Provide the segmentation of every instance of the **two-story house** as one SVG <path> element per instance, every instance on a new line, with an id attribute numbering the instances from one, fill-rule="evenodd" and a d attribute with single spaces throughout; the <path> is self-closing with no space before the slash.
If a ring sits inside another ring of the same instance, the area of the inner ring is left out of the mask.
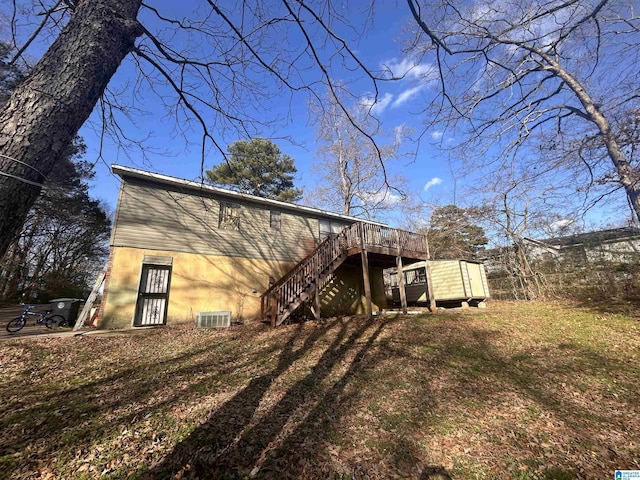
<path id="1" fill-rule="evenodd" d="M 386 307 L 382 270 L 403 261 L 409 263 L 427 258 L 426 239 L 422 236 L 392 229 L 380 224 L 313 208 L 253 196 L 209 185 L 127 167 L 113 165 L 112 171 L 122 179 L 111 239 L 111 246 L 99 325 L 106 328 L 192 322 L 199 312 L 231 311 L 234 320 L 261 319 L 277 325 L 305 305 L 316 315 L 367 313 Z"/>

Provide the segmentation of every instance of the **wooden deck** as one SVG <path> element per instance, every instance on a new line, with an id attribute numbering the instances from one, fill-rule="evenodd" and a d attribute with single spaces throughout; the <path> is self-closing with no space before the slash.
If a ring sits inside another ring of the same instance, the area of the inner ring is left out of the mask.
<path id="1" fill-rule="evenodd" d="M 311 308 L 318 319 L 320 315 L 318 293 L 326 279 L 343 263 L 348 259 L 358 259 L 362 265 L 365 293 L 367 300 L 367 313 L 371 315 L 371 295 L 369 277 L 369 266 L 386 268 L 395 266 L 401 270 L 403 264 L 414 263 L 428 258 L 428 245 L 426 236 L 383 226 L 364 223 L 356 223 L 347 227 L 336 236 L 327 237 L 317 248 L 267 290 L 261 297 L 261 317 L 275 327 L 281 324 L 306 301 L 312 300 L 315 305 Z M 406 301 L 402 304 L 406 309 Z"/>

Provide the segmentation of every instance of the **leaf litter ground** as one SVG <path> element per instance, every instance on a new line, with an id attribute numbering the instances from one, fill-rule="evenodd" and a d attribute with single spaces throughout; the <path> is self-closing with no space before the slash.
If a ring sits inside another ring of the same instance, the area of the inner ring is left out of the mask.
<path id="1" fill-rule="evenodd" d="M 89 478 L 190 478 L 479 479 L 611 479 L 615 469 L 640 469 L 640 337 L 638 316 L 563 304 L 492 302 L 487 310 L 459 310 L 414 316 L 378 317 L 372 321 L 357 317 L 330 319 L 320 325 L 311 322 L 274 329 L 255 323 L 219 330 L 198 330 L 191 327 L 169 327 L 120 336 L 102 335 L 16 340 L 0 346 L 0 396 L 4 408 L 0 414 L 0 477 L 20 479 Z"/>

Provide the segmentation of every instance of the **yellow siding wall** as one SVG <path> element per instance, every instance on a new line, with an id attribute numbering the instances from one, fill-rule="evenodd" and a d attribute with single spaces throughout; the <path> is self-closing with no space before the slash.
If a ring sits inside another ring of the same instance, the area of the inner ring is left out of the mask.
<path id="1" fill-rule="evenodd" d="M 112 247 L 112 261 L 108 289 L 105 293 L 103 317 L 98 325 L 102 328 L 123 328 L 132 327 L 143 260 L 145 254 L 173 257 L 167 317 L 167 324 L 191 323 L 198 312 L 231 310 L 234 320 L 259 318 L 260 310 L 260 295 L 268 288 L 269 276 L 278 279 L 295 264 L 291 262 L 271 261 L 189 253 L 121 247 Z M 330 285 L 322 291 L 322 315 L 365 313 L 361 269 L 355 265 L 343 265 L 335 273 L 334 286 L 341 285 L 341 289 L 332 289 Z M 385 302 L 382 269 L 371 269 L 372 296 L 375 310 L 385 307 Z"/>
<path id="2" fill-rule="evenodd" d="M 333 278 L 322 288 L 320 297 L 321 313 L 322 317 L 334 316 L 342 314 L 366 314 L 366 299 L 363 292 L 363 280 L 361 266 L 350 264 L 343 264 L 337 269 Z M 372 305 L 373 312 L 386 308 L 386 301 L 382 269 L 376 268 L 370 268 L 370 274 Z"/>
<path id="3" fill-rule="evenodd" d="M 460 262 L 456 260 L 450 261 L 431 261 L 429 265 L 431 269 L 433 289 L 436 300 L 458 299 L 465 298 L 469 296 L 465 290 L 464 280 L 460 267 Z"/>

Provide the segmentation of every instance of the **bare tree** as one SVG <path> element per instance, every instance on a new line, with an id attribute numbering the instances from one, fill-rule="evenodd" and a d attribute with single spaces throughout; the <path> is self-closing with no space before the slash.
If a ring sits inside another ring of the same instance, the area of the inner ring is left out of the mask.
<path id="1" fill-rule="evenodd" d="M 544 177 L 525 171 L 510 169 L 502 169 L 501 174 L 486 179 L 478 189 L 483 202 L 475 218 L 483 224 L 500 253 L 498 262 L 511 280 L 513 292 L 516 298 L 534 299 L 544 293 L 544 279 L 535 269 L 529 257 L 527 239 L 546 236 L 554 224 L 558 232 L 570 224 L 576 224 L 579 217 L 573 205 L 566 202 L 567 192 L 547 183 Z"/>
<path id="2" fill-rule="evenodd" d="M 640 107 L 640 85 L 636 79 L 640 64 L 640 18 L 636 13 L 637 3 L 631 0 L 510 0 L 468 2 L 453 0 L 421 3 L 417 0 L 406 0 L 418 26 L 410 51 L 421 59 L 433 59 L 440 72 L 440 97 L 428 108 L 432 118 L 466 140 L 460 144 L 467 152 L 474 150 L 474 163 L 488 163 L 497 172 L 514 164 L 519 168 L 546 174 L 549 182 L 559 185 L 574 181 L 577 193 L 589 195 L 586 204 L 608 198 L 617 189 L 623 189 L 636 217 L 640 219 L 640 160 L 637 155 L 637 137 L 629 136 L 629 120 Z"/>
<path id="3" fill-rule="evenodd" d="M 295 1 L 230 3 L 226 6 L 211 0 L 202 0 L 189 15 L 172 16 L 160 6 L 138 0 L 15 0 L 10 13 L 14 52 L 12 63 L 21 62 L 35 39 L 45 42 L 52 39 L 50 47 L 0 111 L 0 257 L 15 237 L 42 186 L 79 129 L 96 107 L 103 117 L 102 132 L 113 134 L 122 141 L 127 141 L 127 132 L 113 119 L 132 113 L 125 101 L 109 89 L 111 78 L 124 60 L 137 69 L 138 77 L 131 82 L 130 98 L 154 92 L 175 122 L 177 132 L 190 139 L 198 130 L 202 151 L 202 174 L 206 150 L 213 148 L 223 154 L 223 135 L 233 129 L 234 137 L 246 138 L 260 132 L 267 99 L 303 91 L 317 97 L 316 89 L 333 88 L 334 68 L 358 70 L 376 87 L 376 77 L 368 71 L 338 33 L 346 24 L 350 28 L 354 22 L 330 2 Z M 365 23 L 370 18 L 367 6 L 361 13 Z"/>
<path id="4" fill-rule="evenodd" d="M 314 203 L 347 215 L 374 218 L 383 212 L 397 208 L 399 203 L 406 199 L 405 191 L 406 181 L 401 175 L 388 176 L 387 168 L 389 162 L 402 156 L 401 148 L 404 138 L 408 132 L 404 126 L 397 127 L 391 140 L 384 143 L 385 133 L 380 128 L 378 121 L 371 115 L 370 106 L 356 102 L 351 104 L 346 111 L 344 107 L 349 103 L 338 99 L 340 89 L 336 88 L 333 93 L 330 91 L 311 107 L 312 117 L 317 118 L 317 138 L 320 146 L 318 152 L 319 161 L 311 167 L 321 180 L 318 185 L 308 196 Z M 376 143 L 370 140 L 375 137 Z"/>

